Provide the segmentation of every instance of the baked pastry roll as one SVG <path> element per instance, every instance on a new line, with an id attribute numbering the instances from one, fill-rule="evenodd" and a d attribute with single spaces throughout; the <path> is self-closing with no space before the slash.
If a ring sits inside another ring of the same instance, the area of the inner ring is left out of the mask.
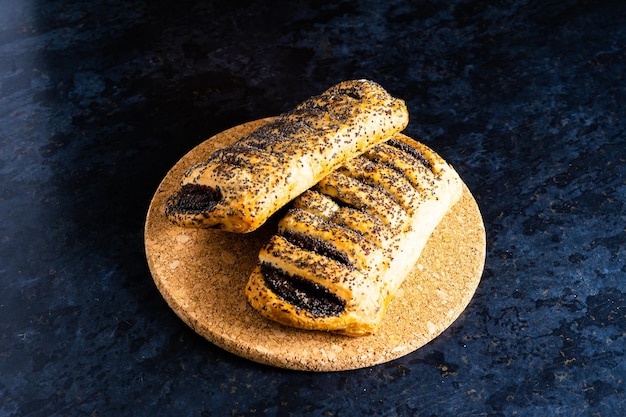
<path id="1" fill-rule="evenodd" d="M 352 336 L 372 335 L 379 326 L 390 301 L 418 259 L 429 237 L 450 207 L 456 203 L 462 194 L 462 182 L 453 168 L 428 147 L 398 132 L 387 142 L 378 145 L 346 163 L 294 200 L 287 213 L 279 222 L 278 231 L 260 251 L 258 265 L 251 274 L 245 290 L 248 303 L 265 317 L 283 324 L 304 329 L 329 331 Z"/>
<path id="2" fill-rule="evenodd" d="M 404 102 L 393 97 L 378 84 L 367 80 L 353 80 L 337 84 L 320 95 L 311 98 L 228 147 L 216 151 L 205 161 L 189 168 L 183 176 L 180 189 L 167 200 L 165 213 L 171 221 L 183 227 L 214 228 L 235 232 L 247 232 L 257 229 L 272 214 L 348 160 L 404 129 L 408 122 L 408 113 Z"/>

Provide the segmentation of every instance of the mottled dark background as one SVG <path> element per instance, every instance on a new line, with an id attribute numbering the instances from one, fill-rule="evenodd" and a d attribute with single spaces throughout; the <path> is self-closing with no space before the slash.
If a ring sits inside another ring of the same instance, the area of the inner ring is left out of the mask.
<path id="1" fill-rule="evenodd" d="M 626 4 L 622 1 L 531 0 L 509 1 L 211 1 L 68 1 L 0 0 L 0 416 L 360 416 L 617 416 L 626 414 L 625 378 L 626 290 L 626 118 Z M 356 371 L 321 374 L 293 372 L 258 365 L 225 352 L 196 335 L 173 314 L 155 288 L 145 261 L 142 232 L 149 200 L 166 171 L 185 153 L 208 136 L 240 123 L 278 113 L 344 79 L 371 78 L 407 102 L 412 120 L 406 132 L 433 147 L 457 168 L 481 207 L 489 239 L 484 277 L 469 308 L 444 334 L 418 351 L 390 363 Z"/>

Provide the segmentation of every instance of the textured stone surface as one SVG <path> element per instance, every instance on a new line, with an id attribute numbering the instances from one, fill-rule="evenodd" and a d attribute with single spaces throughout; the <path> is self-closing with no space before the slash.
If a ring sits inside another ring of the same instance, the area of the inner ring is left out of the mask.
<path id="1" fill-rule="evenodd" d="M 625 134 L 626 5 L 620 1 L 438 1 L 334 2 L 318 6 L 308 1 L 245 2 L 83 1 L 64 2 L 0 0 L 0 349 L 0 416 L 91 415 L 242 415 L 611 416 L 624 414 L 626 273 L 625 262 L 626 143 Z M 355 371 L 315 374 L 278 370 L 241 359 L 208 343 L 182 323 L 167 306 L 153 284 L 144 258 L 142 229 L 150 199 L 163 175 L 181 156 L 205 138 L 234 125 L 275 114 L 341 80 L 359 77 L 372 78 L 408 103 L 411 119 L 407 134 L 420 138 L 454 165 L 480 204 L 487 231 L 488 248 L 485 273 L 474 299 L 454 325 L 424 348 L 391 363 Z"/>

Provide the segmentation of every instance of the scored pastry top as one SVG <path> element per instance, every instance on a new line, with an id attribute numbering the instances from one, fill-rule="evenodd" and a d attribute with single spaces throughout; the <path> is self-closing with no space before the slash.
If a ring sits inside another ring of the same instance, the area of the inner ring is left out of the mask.
<path id="1" fill-rule="evenodd" d="M 432 232 L 449 209 L 462 195 L 462 182 L 453 168 L 426 146 L 402 134 L 397 134 L 387 141 L 350 160 L 294 200 L 289 210 L 279 222 L 277 232 L 259 252 L 259 263 L 250 276 L 246 290 L 248 302 L 263 316 L 283 324 L 309 330 L 324 330 L 352 336 L 372 335 L 380 324 L 389 303 L 409 271 L 413 267 Z"/>

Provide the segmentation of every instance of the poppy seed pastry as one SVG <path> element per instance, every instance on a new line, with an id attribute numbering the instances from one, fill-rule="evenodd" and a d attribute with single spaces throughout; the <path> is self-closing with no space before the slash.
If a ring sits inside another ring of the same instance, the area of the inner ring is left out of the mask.
<path id="1" fill-rule="evenodd" d="M 404 129 L 408 123 L 408 113 L 404 101 L 394 98 L 377 83 L 367 80 L 353 80 L 339 83 L 321 94 L 305 101 L 292 110 L 281 115 L 230 146 L 217 150 L 205 161 L 192 166 L 184 173 L 179 189 L 166 201 L 165 214 L 171 222 L 184 227 L 212 228 L 241 233 L 253 231 L 263 224 L 272 214 L 336 169 L 340 165 Z"/>
<path id="2" fill-rule="evenodd" d="M 278 230 L 260 250 L 258 264 L 250 275 L 245 291 L 248 303 L 264 317 L 286 325 L 309 330 L 321 330 L 352 336 L 365 336 L 375 333 L 383 318 L 387 307 L 407 275 L 417 261 L 429 237 L 446 213 L 462 196 L 462 182 L 455 170 L 428 147 L 398 132 L 387 141 L 350 160 L 294 200 L 285 216 L 279 221 Z"/>

